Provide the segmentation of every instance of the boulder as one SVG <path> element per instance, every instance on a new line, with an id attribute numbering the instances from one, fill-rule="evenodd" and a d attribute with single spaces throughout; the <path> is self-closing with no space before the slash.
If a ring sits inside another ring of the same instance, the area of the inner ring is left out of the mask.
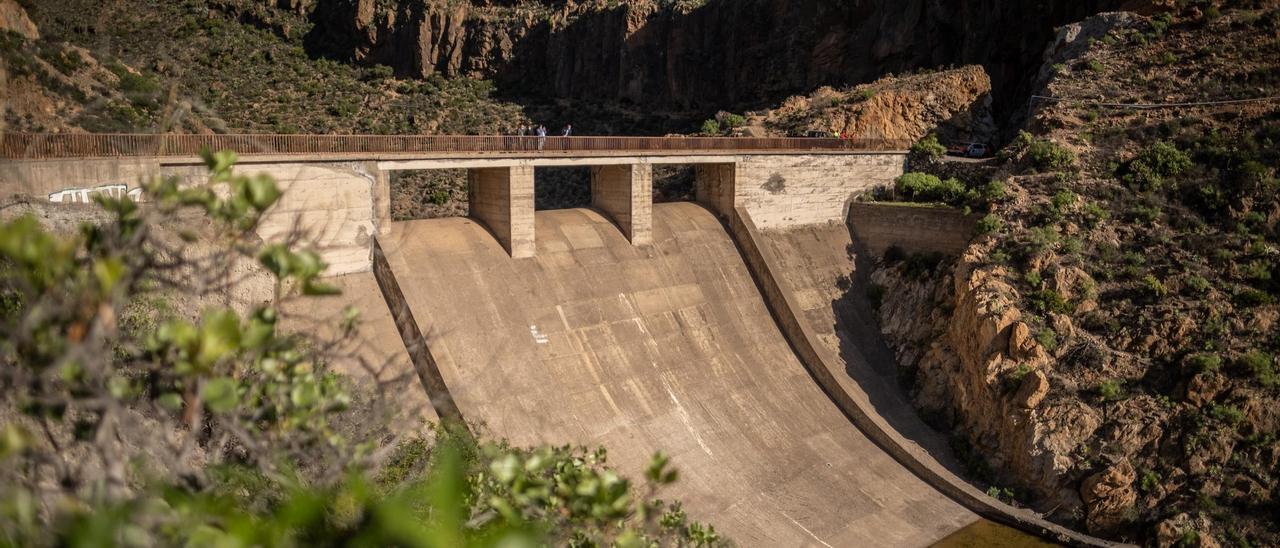
<path id="1" fill-rule="evenodd" d="M 1222 375 L 1212 371 L 1205 371 L 1197 374 L 1188 381 L 1185 393 L 1185 400 L 1197 406 L 1203 406 L 1213 401 L 1226 387 L 1227 381 Z"/>
<path id="2" fill-rule="evenodd" d="M 1040 370 L 1036 370 L 1024 377 L 1014 399 L 1015 403 L 1020 407 L 1027 409 L 1034 409 L 1039 406 L 1048 393 L 1050 386 L 1047 376 Z"/>
<path id="3" fill-rule="evenodd" d="M 1137 473 L 1128 461 L 1122 461 L 1088 477 L 1083 482 L 1081 488 L 1081 496 L 1086 505 L 1087 511 L 1086 527 L 1093 534 L 1107 535 L 1113 533 L 1132 518 L 1137 496 L 1133 486 Z"/>
<path id="4" fill-rule="evenodd" d="M 1221 546 L 1214 538 L 1210 532 L 1209 519 L 1203 516 L 1193 518 L 1186 512 L 1160 522 L 1156 528 L 1156 540 L 1155 545 L 1159 548 L 1217 548 Z"/>
<path id="5" fill-rule="evenodd" d="M 40 36 L 38 28 L 25 11 L 15 0 L 0 0 L 0 31 L 8 31 L 16 33 L 30 40 L 38 40 Z"/>

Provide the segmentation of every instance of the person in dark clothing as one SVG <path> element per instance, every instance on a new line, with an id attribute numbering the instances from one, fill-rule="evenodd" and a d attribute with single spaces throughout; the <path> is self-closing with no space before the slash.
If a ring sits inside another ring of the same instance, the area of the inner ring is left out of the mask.
<path id="1" fill-rule="evenodd" d="M 566 124 L 564 127 L 562 134 L 563 137 L 570 137 L 572 133 L 572 128 L 571 124 Z"/>

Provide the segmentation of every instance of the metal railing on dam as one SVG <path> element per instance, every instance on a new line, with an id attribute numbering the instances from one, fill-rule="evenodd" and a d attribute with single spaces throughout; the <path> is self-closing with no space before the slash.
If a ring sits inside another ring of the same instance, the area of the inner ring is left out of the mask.
<path id="1" fill-rule="evenodd" d="M 566 137 L 423 135 L 316 135 L 282 134 L 49 134 L 10 133 L 0 136 L 0 158 L 15 160 L 82 158 L 195 156 L 205 149 L 234 151 L 240 154 L 296 155 L 425 154 L 457 153 L 483 155 L 500 154 L 631 153 L 655 153 L 667 151 L 682 153 L 712 152 L 717 153 L 747 152 L 796 153 L 822 152 L 889 151 L 905 150 L 911 144 L 902 140 L 867 139 L 752 137 L 643 137 L 601 136 Z"/>

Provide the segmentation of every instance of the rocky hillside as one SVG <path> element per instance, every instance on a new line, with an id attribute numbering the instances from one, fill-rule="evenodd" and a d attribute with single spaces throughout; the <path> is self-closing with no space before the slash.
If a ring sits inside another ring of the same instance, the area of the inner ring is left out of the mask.
<path id="1" fill-rule="evenodd" d="M 553 125 L 571 120 L 584 133 L 646 133 L 689 132 L 711 112 L 764 107 L 826 85 L 839 87 L 871 82 L 884 75 L 979 63 L 990 76 L 995 120 L 1004 120 L 1023 103 L 1045 43 L 1052 38 L 1054 27 L 1129 2 L 1110 0 L 1024 2 L 1000 1 L 977 5 L 927 1 L 846 3 L 827 0 L 642 0 L 616 1 L 508 0 L 486 2 L 349 0 L 144 0 L 123 5 L 84 0 L 20 1 L 50 42 L 70 44 L 137 69 L 192 105 L 213 130 L 368 132 L 481 132 L 516 126 L 526 115 Z"/>
<path id="2" fill-rule="evenodd" d="M 86 0 L 22 1 L 39 35 L 6 32 L 0 39 L 12 94 L 4 117 L 11 131 L 221 131 L 299 133 L 490 133 L 509 130 L 526 120 L 521 107 L 494 99 L 492 83 L 474 79 L 400 79 L 385 67 L 361 67 L 309 55 L 304 46 L 309 20 L 293 12 L 272 7 L 275 25 L 261 25 L 252 18 L 213 0 L 150 0 L 118 5 Z M 11 0 L 0 3 L 21 9 Z"/>
<path id="3" fill-rule="evenodd" d="M 1034 102 L 1030 129 L 981 172 L 1001 183 L 1007 196 L 980 225 L 985 234 L 954 264 L 930 273 L 918 261 L 886 262 L 875 277 L 881 288 L 883 329 L 895 347 L 917 403 L 928 416 L 957 432 L 957 449 L 997 495 L 1016 498 L 1056 519 L 1106 537 L 1164 546 L 1280 546 L 1280 442 L 1280 380 L 1275 359 L 1280 350 L 1280 98 L 1280 11 L 1275 2 L 1235 2 L 1228 6 L 1186 1 L 1157 17 L 1107 15 L 1063 29 L 1045 68 L 1041 94 L 1059 99 Z"/>
<path id="4" fill-rule="evenodd" d="M 746 117 L 748 132 L 772 135 L 805 135 L 812 131 L 827 132 L 859 139 L 882 139 L 916 141 L 933 132 L 948 142 L 988 141 L 996 136 L 996 126 L 992 117 L 992 81 L 981 67 L 975 65 L 956 69 L 897 76 L 890 75 L 873 82 L 839 90 L 825 86 L 808 95 L 788 98 L 778 108 Z"/>

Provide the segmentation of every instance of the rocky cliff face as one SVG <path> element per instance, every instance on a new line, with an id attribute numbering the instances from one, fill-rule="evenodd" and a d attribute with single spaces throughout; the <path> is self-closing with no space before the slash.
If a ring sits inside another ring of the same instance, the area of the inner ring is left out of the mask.
<path id="1" fill-rule="evenodd" d="M 503 88 L 522 96 L 581 99 L 685 109 L 703 109 L 758 105 L 824 85 L 868 82 L 886 73 L 949 65 L 982 64 L 997 88 L 997 110 L 1008 110 L 1017 100 L 1004 100 L 1025 92 L 1055 27 L 1119 5 L 1121 0 L 1081 0 L 1001 1 L 955 3 L 936 0 L 842 2 L 831 0 L 713 0 L 691 11 L 659 7 L 654 0 L 632 0 L 610 8 L 603 3 L 521 4 L 517 7 L 441 1 L 318 0 L 311 13 L 315 25 L 308 43 L 315 52 L 363 62 L 386 64 L 407 75 L 476 75 L 494 78 Z"/>
<path id="2" fill-rule="evenodd" d="M 867 139 L 885 139 L 914 142 L 935 131 L 945 142 L 989 141 L 997 130 L 992 115 L 991 81 L 980 66 L 973 65 L 956 69 L 885 78 L 853 88 L 838 90 L 825 86 L 806 96 L 796 96 L 786 99 L 779 108 L 748 115 L 746 132 L 752 135 L 804 135 L 811 131 L 827 132 Z"/>
<path id="3" fill-rule="evenodd" d="M 972 247 L 944 277 L 921 279 L 890 267 L 876 270 L 872 281 L 885 290 L 880 312 L 882 333 L 897 353 L 900 365 L 913 373 L 913 397 L 922 412 L 962 429 L 964 438 L 973 445 L 974 464 L 990 468 L 978 476 L 995 484 L 1030 489 L 1041 510 L 1068 521 L 1087 512 L 1076 486 L 1078 464 L 1089 456 L 1084 444 L 1102 424 L 1099 412 L 1071 398 L 1050 398 L 1051 356 L 1033 337 L 1017 305 L 1018 293 L 1003 280 L 1007 275 L 1004 267 L 984 265 L 985 248 Z"/>

